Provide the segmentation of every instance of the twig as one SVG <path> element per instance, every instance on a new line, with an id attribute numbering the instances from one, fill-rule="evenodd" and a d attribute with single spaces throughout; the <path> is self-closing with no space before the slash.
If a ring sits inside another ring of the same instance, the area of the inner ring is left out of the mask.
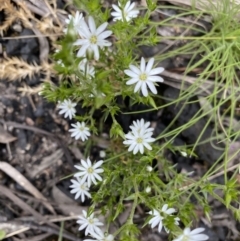
<path id="1" fill-rule="evenodd" d="M 62 33 L 58 33 L 60 34 L 41 34 L 41 36 L 35 35 L 29 35 L 21 36 L 7 37 L 3 37 L 0 39 L 4 40 L 19 39 L 26 39 L 33 38 L 46 37 L 57 36 L 61 36 L 65 35 Z"/>
<path id="2" fill-rule="evenodd" d="M 75 172 L 75 170 L 72 158 L 71 157 L 70 153 L 65 144 L 61 139 L 61 138 L 48 132 L 33 126 L 29 126 L 22 124 L 10 121 L 5 121 L 2 119 L 0 119 L 0 123 L 5 124 L 8 126 L 11 126 L 16 128 L 28 130 L 44 135 L 48 136 L 54 139 L 63 150 L 64 152 L 64 154 L 67 160 L 68 161 L 72 171 Z"/>
<path id="3" fill-rule="evenodd" d="M 46 200 L 46 199 L 31 183 L 18 171 L 8 163 L 0 161 L 0 170 L 4 172 L 18 183 L 27 191 L 33 195 L 35 197 L 39 199 Z M 55 212 L 52 206 L 48 203 L 43 203 L 43 204 L 51 213 L 55 214 Z"/>

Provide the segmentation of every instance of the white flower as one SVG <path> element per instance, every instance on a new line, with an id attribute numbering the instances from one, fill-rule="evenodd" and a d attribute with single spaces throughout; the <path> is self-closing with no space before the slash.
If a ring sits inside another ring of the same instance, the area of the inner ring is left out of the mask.
<path id="1" fill-rule="evenodd" d="M 86 58 L 84 59 L 79 63 L 78 67 L 80 71 L 83 74 L 87 77 L 94 77 L 95 75 L 95 71 L 94 67 L 90 65 Z"/>
<path id="2" fill-rule="evenodd" d="M 65 66 L 62 60 L 60 58 L 58 61 L 57 59 L 57 65 L 58 63 L 61 67 L 65 67 Z M 54 51 L 56 54 L 60 52 L 60 49 L 57 49 Z"/>
<path id="3" fill-rule="evenodd" d="M 99 173 L 103 173 L 104 170 L 102 168 L 98 168 L 102 165 L 103 161 L 101 160 L 97 162 L 93 165 L 89 158 L 87 158 L 87 161 L 83 160 L 81 160 L 81 166 L 79 165 L 75 165 L 75 169 L 76 168 L 81 171 L 77 173 L 73 176 L 77 177 L 81 177 L 83 182 L 87 181 L 88 185 L 88 187 L 90 187 L 92 182 L 95 184 L 97 184 L 97 183 L 96 179 L 100 181 L 102 181 L 102 179 Z"/>
<path id="4" fill-rule="evenodd" d="M 70 189 L 71 188 L 73 189 L 69 192 L 71 193 L 75 193 L 76 195 L 75 194 L 75 199 L 78 199 L 81 195 L 81 201 L 84 202 L 85 200 L 85 196 L 89 197 L 90 198 L 91 198 L 91 194 L 87 191 L 89 191 L 89 187 L 88 189 L 87 184 L 86 182 L 82 183 L 81 179 L 78 177 L 77 176 L 77 180 L 71 179 L 72 185 L 70 185 Z"/>
<path id="5" fill-rule="evenodd" d="M 80 29 L 82 24 L 84 21 L 83 14 L 81 13 L 78 12 L 80 11 L 77 11 L 74 17 L 72 15 L 68 15 L 68 19 L 65 20 L 65 22 L 68 26 L 71 22 L 72 20 L 74 30 L 75 32 L 79 31 L 77 30 Z M 66 28 L 62 31 L 65 33 L 67 32 L 67 28 Z"/>
<path id="6" fill-rule="evenodd" d="M 106 22 L 101 25 L 96 29 L 96 26 L 94 20 L 91 16 L 89 16 L 88 21 L 88 26 L 85 21 L 83 22 L 82 26 L 78 31 L 78 32 L 81 37 L 82 38 L 78 40 L 73 44 L 76 45 L 80 45 L 81 47 L 77 54 L 77 57 L 81 57 L 85 56 L 86 52 L 89 51 L 94 53 L 94 57 L 97 61 L 99 58 L 99 51 L 98 47 L 102 48 L 105 46 L 111 46 L 111 42 L 110 42 L 104 39 L 108 37 L 112 34 L 112 31 L 104 31 L 109 23 Z"/>
<path id="7" fill-rule="evenodd" d="M 150 172 L 154 169 L 152 167 L 148 165 L 146 168 L 148 172 Z"/>
<path id="8" fill-rule="evenodd" d="M 78 104 L 72 102 L 70 99 L 67 99 L 62 102 L 59 102 L 57 109 L 61 109 L 59 113 L 60 114 L 64 114 L 64 118 L 70 117 L 69 118 L 70 120 L 75 116 L 76 110 L 74 107 Z"/>
<path id="9" fill-rule="evenodd" d="M 101 232 L 102 232 L 100 228 L 97 226 L 101 226 L 104 224 L 100 222 L 98 218 L 94 218 L 94 213 L 92 213 L 88 218 L 87 213 L 84 209 L 83 212 L 83 216 L 79 216 L 79 221 L 78 219 L 77 223 L 80 224 L 79 230 L 82 230 L 86 228 L 85 233 L 85 235 L 91 234 L 92 235 L 96 234 L 96 235 Z"/>
<path id="10" fill-rule="evenodd" d="M 141 121 L 133 122 L 134 124 L 131 126 L 130 127 L 132 131 L 131 131 L 127 134 L 125 134 L 125 138 L 128 140 L 123 141 L 123 144 L 128 145 L 129 145 L 128 151 L 130 152 L 133 151 L 133 154 L 136 154 L 139 150 L 142 155 L 144 152 L 144 147 L 150 150 L 152 150 L 152 147 L 147 143 L 152 142 L 153 142 L 156 140 L 150 136 L 152 136 L 153 132 L 152 133 L 153 128 L 149 128 L 147 127 L 151 124 L 150 123 L 142 124 L 142 119 Z"/>
<path id="11" fill-rule="evenodd" d="M 58 60 L 57 63 L 59 65 L 62 67 L 66 67 L 65 66 L 62 60 Z"/>
<path id="12" fill-rule="evenodd" d="M 160 212 L 154 209 L 154 210 L 149 212 L 149 214 L 154 216 L 154 217 L 150 219 L 148 223 L 152 226 L 150 227 L 153 228 L 157 226 L 158 224 L 158 231 L 161 232 L 163 227 L 163 219 L 164 219 L 166 215 L 170 215 L 175 212 L 175 209 L 173 208 L 169 208 L 168 210 L 168 205 L 166 204 L 164 204 Z M 169 230 L 164 227 L 166 231 L 167 233 L 168 231 Z"/>
<path id="13" fill-rule="evenodd" d="M 73 127 L 75 128 L 69 129 L 69 132 L 72 132 L 71 137 L 75 137 L 75 138 L 77 141 L 80 137 L 82 141 L 84 141 L 88 139 L 88 136 L 90 136 L 89 128 L 85 125 L 85 122 L 78 122 L 75 124 L 71 124 L 72 128 Z"/>
<path id="14" fill-rule="evenodd" d="M 197 228 L 191 231 L 190 228 L 185 228 L 183 232 L 183 234 L 182 234 L 172 241 L 204 241 L 209 239 L 209 237 L 208 236 L 204 234 L 199 234 L 205 230 L 204 228 Z"/>
<path id="15" fill-rule="evenodd" d="M 99 155 L 101 158 L 105 158 L 106 156 L 106 152 L 103 150 L 102 149 L 99 153 Z"/>
<path id="16" fill-rule="evenodd" d="M 116 12 L 112 12 L 111 14 L 114 18 L 113 17 L 113 21 L 117 21 L 118 20 L 122 21 L 126 20 L 128 23 L 132 18 L 136 18 L 138 16 L 139 12 L 139 10 L 134 10 L 135 5 L 134 1 L 132 4 L 131 1 L 128 1 L 123 9 L 121 5 L 118 1 L 119 8 L 117 5 L 113 4 L 112 6 L 115 11 Z"/>
<path id="17" fill-rule="evenodd" d="M 91 234 L 92 237 L 95 238 L 94 240 L 90 239 L 86 239 L 83 241 L 112 241 L 114 240 L 114 236 L 110 234 L 106 235 L 108 234 L 104 234 L 102 231 L 97 234 L 95 233 L 96 234 Z"/>
<path id="18" fill-rule="evenodd" d="M 179 226 L 179 224 L 180 218 L 176 217 L 174 219 L 174 224 L 178 226 Z"/>
<path id="19" fill-rule="evenodd" d="M 154 129 L 152 128 L 147 128 L 150 126 L 150 122 L 146 122 L 146 124 L 143 118 L 141 120 L 133 121 L 133 123 L 130 127 L 130 128 L 132 131 L 135 130 L 139 132 L 140 132 L 140 130 L 144 128 L 146 131 L 147 132 L 153 132 Z"/>
<path id="20" fill-rule="evenodd" d="M 183 157 L 187 157 L 189 155 L 184 151 L 180 151 L 180 152 Z"/>
<path id="21" fill-rule="evenodd" d="M 136 67 L 137 66 L 131 65 L 128 67 L 131 69 L 124 70 L 125 74 L 132 78 L 125 83 L 128 85 L 136 84 L 133 92 L 137 92 L 140 88 L 142 93 L 145 97 L 148 96 L 148 90 L 147 88 L 148 86 L 152 93 L 157 94 L 157 91 L 154 83 L 157 82 L 161 82 L 165 81 L 161 77 L 156 75 L 162 73 L 164 70 L 164 68 L 160 67 L 152 69 L 154 62 L 154 58 L 151 58 L 147 64 L 147 66 L 145 62 L 145 60 L 142 56 L 141 61 L 140 68 Z"/>
<path id="22" fill-rule="evenodd" d="M 150 193 L 151 191 L 151 187 L 148 186 L 145 190 L 146 193 Z"/>

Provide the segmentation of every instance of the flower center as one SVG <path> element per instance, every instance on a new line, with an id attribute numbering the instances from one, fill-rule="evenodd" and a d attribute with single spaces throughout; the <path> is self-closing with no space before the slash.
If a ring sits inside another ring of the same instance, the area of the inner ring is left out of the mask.
<path id="1" fill-rule="evenodd" d="M 185 235 L 182 237 L 182 241 L 189 241 L 189 237 Z"/>
<path id="2" fill-rule="evenodd" d="M 94 224 L 94 219 L 90 218 L 88 221 L 89 221 L 89 224 Z"/>
<path id="3" fill-rule="evenodd" d="M 136 141 L 139 145 L 140 144 L 143 142 L 143 139 L 139 137 L 138 137 Z"/>
<path id="4" fill-rule="evenodd" d="M 85 128 L 84 127 L 80 127 L 79 129 L 82 133 L 83 132 Z"/>
<path id="5" fill-rule="evenodd" d="M 80 190 L 85 190 L 85 186 L 84 185 L 80 185 Z"/>
<path id="6" fill-rule="evenodd" d="M 146 81 L 147 77 L 146 73 L 141 73 L 139 77 L 140 80 L 142 81 Z"/>
<path id="7" fill-rule="evenodd" d="M 90 43 L 92 44 L 96 44 L 97 42 L 97 36 L 93 35 L 90 37 Z"/>
<path id="8" fill-rule="evenodd" d="M 87 170 L 89 174 L 93 173 L 93 171 L 94 171 L 92 167 L 89 167 L 91 168 L 87 168 L 89 169 Z"/>

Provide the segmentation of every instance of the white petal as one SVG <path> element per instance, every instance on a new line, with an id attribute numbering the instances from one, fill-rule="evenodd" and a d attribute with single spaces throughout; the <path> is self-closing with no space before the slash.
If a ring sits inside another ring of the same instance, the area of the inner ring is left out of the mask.
<path id="1" fill-rule="evenodd" d="M 127 12 L 129 7 L 131 3 L 132 2 L 128 1 L 125 6 L 124 8 L 124 12 L 125 10 Z"/>
<path id="2" fill-rule="evenodd" d="M 157 82 L 164 82 L 164 79 L 162 77 L 158 76 L 148 76 L 148 81 Z"/>
<path id="3" fill-rule="evenodd" d="M 150 72 L 147 74 L 151 75 L 154 75 L 162 73 L 164 70 L 164 68 L 160 67 L 156 68 L 155 68 L 150 71 L 149 69 Z"/>
<path id="4" fill-rule="evenodd" d="M 105 30 L 108 24 L 106 21 L 105 23 L 101 24 L 97 29 L 95 34 L 97 35 L 97 36 Z M 108 32 L 107 30 L 106 32 Z M 112 32 L 111 30 L 110 32 Z"/>
<path id="5" fill-rule="evenodd" d="M 204 228 L 197 228 L 193 230 L 190 232 L 191 236 L 193 234 L 197 234 L 202 232 L 206 229 Z"/>
<path id="6" fill-rule="evenodd" d="M 134 84 L 140 80 L 137 78 L 133 78 L 129 80 L 125 83 L 128 85 L 130 85 Z"/>
<path id="7" fill-rule="evenodd" d="M 147 84 L 153 94 L 157 94 L 157 90 L 153 83 L 149 81 L 147 81 Z"/>
<path id="8" fill-rule="evenodd" d="M 96 27 L 95 22 L 92 16 L 89 16 L 88 21 L 89 26 L 90 30 L 94 35 L 96 31 Z"/>
<path id="9" fill-rule="evenodd" d="M 147 143 L 143 143 L 143 144 L 148 150 L 152 150 L 152 147 Z"/>
<path id="10" fill-rule="evenodd" d="M 141 61 L 140 68 L 141 72 L 145 72 L 145 67 L 146 63 L 145 65 L 145 60 L 142 56 Z"/>
<path id="11" fill-rule="evenodd" d="M 99 167 L 103 164 L 103 161 L 101 160 L 97 162 L 93 165 L 94 170 L 95 169 Z"/>
<path id="12" fill-rule="evenodd" d="M 162 230 L 162 228 L 163 224 L 161 220 L 158 227 L 158 231 L 161 232 Z"/>
<path id="13" fill-rule="evenodd" d="M 139 147 L 140 146 L 136 145 L 133 151 L 134 156 L 138 151 L 139 149 Z"/>
<path id="14" fill-rule="evenodd" d="M 207 235 L 203 234 L 197 234 L 193 236 L 191 234 L 190 238 L 191 236 L 192 240 L 196 241 L 195 240 L 199 241 L 197 240 L 202 241 L 210 239 L 209 238 Z"/>
<path id="15" fill-rule="evenodd" d="M 146 67 L 146 73 L 149 74 L 151 73 L 149 73 L 153 66 L 154 62 L 154 58 L 151 58 L 148 62 L 147 66 Z"/>
<path id="16" fill-rule="evenodd" d="M 142 93 L 145 97 L 148 96 L 148 92 L 147 87 L 145 82 L 143 82 L 141 88 Z"/>
<path id="17" fill-rule="evenodd" d="M 143 144 L 139 144 L 139 149 L 141 154 L 145 153 L 144 152 L 144 149 Z"/>
<path id="18" fill-rule="evenodd" d="M 112 5 L 113 9 L 117 12 L 121 12 L 121 10 L 117 5 L 113 4 Z"/>
<path id="19" fill-rule="evenodd" d="M 136 78 L 137 76 L 137 79 L 139 75 L 134 72 L 130 70 L 124 70 L 124 73 L 129 76 L 133 78 Z"/>
<path id="20" fill-rule="evenodd" d="M 140 80 L 136 85 L 134 89 L 135 94 L 141 87 L 142 85 L 142 82 Z"/>
<path id="21" fill-rule="evenodd" d="M 130 70 L 131 70 L 138 75 L 142 74 L 141 73 L 140 69 L 139 69 L 135 66 L 133 65 L 131 65 L 129 66 Z"/>
<path id="22" fill-rule="evenodd" d="M 82 45 L 82 46 L 78 52 L 77 55 L 77 57 L 83 57 L 86 53 L 87 49 L 89 46 L 89 44 L 85 44 L 87 45 Z"/>
<path id="23" fill-rule="evenodd" d="M 95 60 L 99 60 L 99 53 L 98 46 L 97 45 L 93 45 L 92 47 L 94 54 L 94 56 Z"/>

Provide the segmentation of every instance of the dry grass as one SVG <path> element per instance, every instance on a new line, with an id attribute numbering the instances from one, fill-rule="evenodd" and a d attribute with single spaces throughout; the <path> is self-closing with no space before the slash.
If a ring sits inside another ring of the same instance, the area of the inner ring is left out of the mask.
<path id="1" fill-rule="evenodd" d="M 12 58 L 7 58 L 3 60 L 1 64 L 0 79 L 7 79 L 11 81 L 20 80 L 21 80 L 27 77 L 31 78 L 35 74 L 40 73 L 42 67 L 35 64 L 31 64 L 31 65 L 19 58 L 14 57 Z"/>
<path id="2" fill-rule="evenodd" d="M 4 19 L 0 27 L 0 36 L 7 39 L 8 38 L 19 39 L 20 37 L 16 36 L 16 32 L 11 36 L 8 35 L 10 26 L 11 27 L 16 23 L 22 27 L 31 29 L 35 34 L 37 36 L 23 36 L 26 37 L 35 37 L 39 39 L 40 47 L 41 49 L 41 43 L 47 43 L 48 46 L 53 46 L 51 52 L 54 52 L 54 47 L 56 42 L 62 34 L 64 20 L 67 15 L 65 11 L 57 9 L 56 0 L 44 1 L 45 5 L 40 1 L 31 2 L 24 0 L 18 1 L 20 0 L 4 0 L 0 7 L 0 11 L 4 11 Z M 34 63 L 30 64 L 24 61 L 23 59 L 15 57 L 8 57 L 6 52 L 2 52 L 4 57 L 0 59 L 0 80 L 6 79 L 10 81 L 23 81 L 27 77 L 31 78 L 37 74 L 44 76 L 41 80 L 42 82 L 46 81 L 50 81 L 52 76 L 56 74 L 49 58 L 50 50 L 45 48 L 39 51 L 46 56 L 40 56 L 41 65 L 38 65 Z M 32 88 L 23 82 L 23 87 L 18 90 L 23 94 L 34 94 L 40 91 L 41 87 L 39 86 Z M 0 51 L 3 49 L 0 43 Z"/>

